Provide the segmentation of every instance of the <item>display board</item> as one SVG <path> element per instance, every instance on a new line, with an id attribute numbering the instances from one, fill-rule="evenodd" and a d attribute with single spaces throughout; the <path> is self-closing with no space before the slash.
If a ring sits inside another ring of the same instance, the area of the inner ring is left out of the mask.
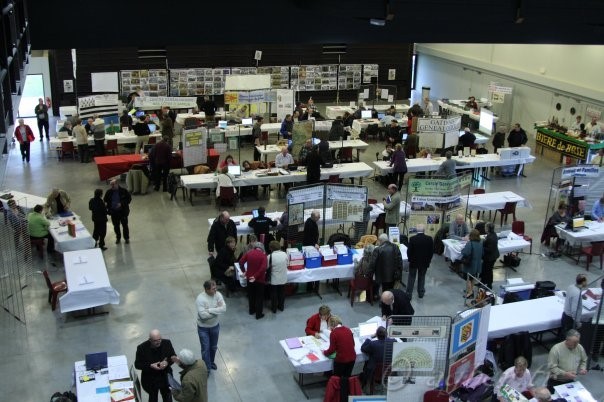
<path id="1" fill-rule="evenodd" d="M 334 90 L 337 90 L 337 71 L 338 73 L 337 65 L 333 64 L 334 65 L 312 65 L 292 66 L 290 78 L 291 88 L 300 91 Z"/>
<path id="2" fill-rule="evenodd" d="M 251 91 L 263 89 L 269 89 L 271 84 L 271 78 L 270 74 L 265 74 L 235 75 L 235 70 L 240 70 L 234 68 L 231 75 L 225 77 L 225 83 L 224 87 L 225 91 Z"/>
<path id="3" fill-rule="evenodd" d="M 118 72 L 101 72 L 99 73 L 91 73 L 92 92 L 95 93 L 108 92 L 119 93 L 119 83 Z"/>
<path id="4" fill-rule="evenodd" d="M 420 148 L 428 148 L 435 149 L 448 148 L 457 145 L 459 140 L 459 132 L 461 125 L 461 116 L 453 116 L 446 118 L 435 117 L 433 118 L 417 118 L 416 128 L 419 138 L 419 144 Z"/>
<path id="5" fill-rule="evenodd" d="M 120 72 L 121 82 L 121 92 L 122 96 L 125 96 L 140 89 L 148 96 L 167 96 L 168 92 L 168 71 L 165 69 L 142 69 L 140 70 L 123 70 Z"/>
<path id="6" fill-rule="evenodd" d="M 363 64 L 339 64 L 338 85 L 338 89 L 343 90 L 355 90 L 360 88 L 362 77 L 362 72 Z"/>
<path id="7" fill-rule="evenodd" d="M 277 89 L 274 91 L 276 95 L 276 106 L 277 120 L 282 122 L 286 115 L 291 113 L 295 106 L 295 93 L 293 90 L 285 89 Z"/>
<path id="8" fill-rule="evenodd" d="M 267 66 L 263 67 L 257 67 L 257 74 L 270 74 L 271 78 L 271 88 L 278 89 L 288 89 L 290 85 L 290 66 Z"/>
<path id="9" fill-rule="evenodd" d="M 164 105 L 174 109 L 191 108 L 195 107 L 197 105 L 195 97 L 169 97 L 165 96 L 153 97 L 148 96 L 142 97 L 139 96 L 134 99 L 134 106 L 146 110 L 161 109 Z"/>
<path id="10" fill-rule="evenodd" d="M 372 83 L 372 78 L 378 79 L 379 69 L 379 65 L 377 64 L 364 64 L 363 67 L 363 78 L 362 82 L 365 84 L 369 84 Z"/>
<path id="11" fill-rule="evenodd" d="M 183 165 L 184 167 L 207 163 L 207 129 L 197 128 L 189 130 L 183 129 L 182 133 L 183 155 Z"/>
<path id="12" fill-rule="evenodd" d="M 170 69 L 170 96 L 200 96 L 208 94 L 213 94 L 213 70 L 210 68 L 197 68 L 193 69 Z"/>

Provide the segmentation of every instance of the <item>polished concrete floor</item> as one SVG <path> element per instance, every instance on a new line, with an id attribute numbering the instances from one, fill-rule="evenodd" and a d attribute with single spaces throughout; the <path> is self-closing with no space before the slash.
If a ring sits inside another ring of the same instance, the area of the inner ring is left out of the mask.
<path id="1" fill-rule="evenodd" d="M 137 344 L 145 340 L 150 329 L 158 328 L 164 337 L 171 339 L 176 350 L 186 347 L 200 354 L 195 322 L 195 297 L 202 289 L 202 282 L 209 278 L 206 241 L 208 230 L 207 219 L 216 216 L 219 210 L 211 198 L 197 197 L 194 207 L 179 198 L 171 202 L 167 193 L 153 193 L 133 196 L 130 219 L 131 243 L 115 245 L 112 230 L 108 236 L 108 250 L 104 253 L 111 283 L 121 294 L 121 304 L 107 307 L 108 315 L 89 318 L 78 318 L 52 311 L 46 301 L 47 291 L 42 276 L 37 274 L 23 293 L 26 309 L 27 325 L 3 325 L 0 355 L 4 362 L 0 369 L 0 387 L 5 395 L 18 396 L 21 401 L 46 401 L 53 392 L 71 388 L 73 362 L 84 358 L 85 353 L 106 350 L 110 355 L 125 354 L 133 363 Z M 379 313 L 377 304 L 356 303 L 352 309 L 347 298 L 325 288 L 322 301 L 315 295 L 305 294 L 287 298 L 285 311 L 275 314 L 265 311 L 266 317 L 259 322 L 247 314 L 245 297 L 240 293 L 227 299 L 227 312 L 221 319 L 221 329 L 217 361 L 218 369 L 208 380 L 210 401 L 301 401 L 306 399 L 292 377 L 292 368 L 278 345 L 278 340 L 303 334 L 306 318 L 316 312 L 321 303 L 326 303 L 351 326 Z M 508 277 L 521 277 L 528 281 L 551 279 L 563 289 L 571 283 L 578 272 L 585 272 L 585 268 L 566 258 L 554 260 L 541 256 L 542 249 L 538 243 L 546 213 L 553 161 L 539 159 L 525 168 L 526 178 L 494 178 L 490 181 L 473 183 L 490 191 L 511 190 L 524 196 L 532 203 L 532 209 L 518 208 L 517 217 L 527 222 L 526 232 L 536 238 L 532 255 L 524 254 L 518 272 L 503 268 L 495 270 L 495 288 Z M 73 208 L 92 229 L 87 203 L 96 188 L 107 189 L 106 183 L 99 181 L 95 165 L 69 161 L 59 162 L 47 142 L 32 144 L 31 164 L 22 164 L 18 148 L 10 149 L 6 178 L 0 187 L 45 196 L 53 186 L 62 188 L 70 194 Z M 465 283 L 448 269 L 443 257 L 435 256 L 428 272 L 426 297 L 422 299 L 414 298 L 413 304 L 418 315 L 454 315 L 465 307 L 462 292 Z M 241 202 L 230 213 L 237 214 L 261 204 L 271 211 L 284 209 L 284 200 L 274 191 L 258 201 Z M 542 347 L 534 346 L 533 372 L 536 384 L 543 384 L 547 352 Z M 604 397 L 601 371 L 592 371 L 582 379 L 598 400 Z M 48 268 L 53 279 L 62 279 L 64 274 L 59 258 L 55 268 L 49 261 L 37 262 L 36 269 Z M 370 197 L 380 199 L 386 191 L 381 184 L 366 179 Z M 361 160 L 371 161 L 382 147 L 381 143 L 373 142 Z M 320 401 L 323 397 L 323 387 L 310 389 L 311 400 Z M 594 280 L 601 272 L 593 264 L 587 277 Z M 252 159 L 250 145 L 242 149 L 242 159 Z M 35 122 L 29 122 L 36 133 Z"/>

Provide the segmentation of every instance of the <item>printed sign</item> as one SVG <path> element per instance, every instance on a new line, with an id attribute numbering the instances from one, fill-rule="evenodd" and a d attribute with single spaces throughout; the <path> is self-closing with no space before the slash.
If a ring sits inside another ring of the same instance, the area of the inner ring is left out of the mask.
<path id="1" fill-rule="evenodd" d="M 561 135 L 550 134 L 539 130 L 536 134 L 536 142 L 537 144 L 557 151 L 564 155 L 576 158 L 582 160 L 586 160 L 588 149 L 588 145 L 585 143 L 584 145 L 565 138 Z"/>
<path id="2" fill-rule="evenodd" d="M 579 166 L 575 167 L 563 168 L 561 178 L 580 177 L 599 177 L 599 167 L 591 166 Z"/>
<path id="3" fill-rule="evenodd" d="M 163 106 L 168 106 L 171 108 L 192 108 L 197 106 L 196 99 L 195 97 L 136 97 L 135 100 L 134 106 L 139 108 L 146 109 L 159 109 Z"/>
<path id="4" fill-rule="evenodd" d="M 417 132 L 447 132 L 456 131 L 458 132 L 461 126 L 461 116 L 456 116 L 449 118 L 417 118 Z"/>

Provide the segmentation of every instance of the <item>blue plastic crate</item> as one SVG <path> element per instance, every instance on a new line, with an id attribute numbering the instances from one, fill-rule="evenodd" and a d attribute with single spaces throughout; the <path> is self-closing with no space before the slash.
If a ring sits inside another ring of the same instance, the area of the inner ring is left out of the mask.
<path id="1" fill-rule="evenodd" d="M 353 262 L 352 254 L 350 250 L 351 249 L 349 249 L 347 254 L 338 254 L 337 257 L 337 264 L 339 265 L 343 265 L 352 264 Z"/>
<path id="2" fill-rule="evenodd" d="M 316 256 L 318 257 L 306 257 L 305 260 L 305 267 L 308 268 L 316 268 L 321 267 L 322 260 L 321 256 Z"/>

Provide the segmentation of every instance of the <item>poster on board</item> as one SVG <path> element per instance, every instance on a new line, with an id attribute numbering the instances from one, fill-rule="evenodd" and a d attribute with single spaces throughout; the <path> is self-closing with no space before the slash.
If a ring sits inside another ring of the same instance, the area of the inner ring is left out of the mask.
<path id="1" fill-rule="evenodd" d="M 207 133 L 205 130 L 195 129 L 182 131 L 183 155 L 183 167 L 207 163 Z"/>

